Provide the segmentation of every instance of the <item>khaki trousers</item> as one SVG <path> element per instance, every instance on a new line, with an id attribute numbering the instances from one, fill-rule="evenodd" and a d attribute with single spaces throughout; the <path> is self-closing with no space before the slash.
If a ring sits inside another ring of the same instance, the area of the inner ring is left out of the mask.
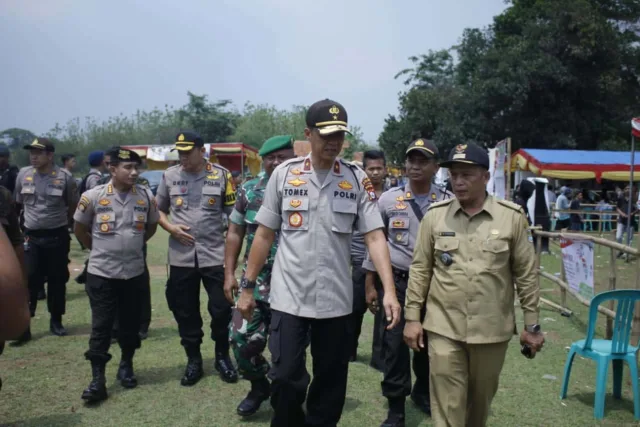
<path id="1" fill-rule="evenodd" d="M 432 332 L 428 332 L 428 349 L 430 368 L 430 388 L 432 417 L 435 427 L 484 427 L 488 418 L 490 406 L 498 388 L 499 376 L 503 366 L 508 345 L 508 341 L 499 343 L 483 344 L 470 344 L 450 339 Z"/>

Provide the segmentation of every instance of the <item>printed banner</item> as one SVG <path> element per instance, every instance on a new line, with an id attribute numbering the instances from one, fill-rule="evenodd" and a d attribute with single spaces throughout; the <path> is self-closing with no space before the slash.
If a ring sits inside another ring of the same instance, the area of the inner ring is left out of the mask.
<path id="1" fill-rule="evenodd" d="M 578 240 L 560 239 L 566 281 L 571 289 L 585 298 L 590 300 L 594 295 L 594 243 L 586 240 Z"/>
<path id="2" fill-rule="evenodd" d="M 498 142 L 494 150 L 490 155 L 490 164 L 492 188 L 488 191 L 497 198 L 507 200 L 509 195 L 508 182 L 508 177 L 510 173 L 510 165 L 508 141 L 506 138 L 505 140 Z"/>

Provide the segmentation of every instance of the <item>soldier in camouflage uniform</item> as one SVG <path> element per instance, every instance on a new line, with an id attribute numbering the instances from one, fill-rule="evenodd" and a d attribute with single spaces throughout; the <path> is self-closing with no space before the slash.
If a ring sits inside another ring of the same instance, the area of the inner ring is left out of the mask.
<path id="1" fill-rule="evenodd" d="M 269 302 L 271 271 L 275 259 L 278 243 L 277 236 L 271 248 L 267 260 L 256 281 L 256 287 L 252 290 L 257 304 L 250 322 L 244 319 L 239 311 L 235 310 L 229 327 L 230 333 L 230 340 L 239 369 L 244 378 L 251 381 L 251 390 L 245 399 L 237 407 L 238 414 L 242 416 L 252 415 L 258 410 L 262 402 L 270 397 L 270 386 L 266 376 L 270 366 L 262 353 L 266 347 L 271 315 Z M 277 136 L 266 140 L 258 154 L 263 158 L 264 170 L 257 177 L 245 183 L 239 190 L 235 206 L 230 218 L 229 230 L 227 234 L 225 254 L 225 294 L 230 301 L 234 302 L 234 294 L 238 287 L 235 275 L 235 269 L 245 233 L 247 238 L 244 269 L 246 269 L 246 262 L 258 225 L 254 220 L 262 203 L 265 188 L 272 172 L 281 163 L 294 157 L 292 136 Z"/>

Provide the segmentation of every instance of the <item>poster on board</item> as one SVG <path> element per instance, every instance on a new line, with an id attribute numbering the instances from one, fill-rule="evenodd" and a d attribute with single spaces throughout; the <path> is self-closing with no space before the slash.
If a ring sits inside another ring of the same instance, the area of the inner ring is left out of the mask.
<path id="1" fill-rule="evenodd" d="M 563 238 L 560 241 L 566 281 L 571 289 L 576 293 L 589 300 L 594 297 L 594 243 L 586 240 L 572 240 Z"/>

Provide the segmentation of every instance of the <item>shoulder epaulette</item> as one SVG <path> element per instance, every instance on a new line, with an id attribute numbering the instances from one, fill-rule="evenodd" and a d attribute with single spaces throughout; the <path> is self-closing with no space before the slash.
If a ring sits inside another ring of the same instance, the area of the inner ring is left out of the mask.
<path id="1" fill-rule="evenodd" d="M 222 170 L 222 171 L 226 173 L 231 171 L 228 170 L 228 169 L 221 165 L 217 163 L 212 162 L 211 164 L 215 167 Z"/>
<path id="2" fill-rule="evenodd" d="M 506 207 L 514 210 L 523 213 L 524 211 L 521 206 L 517 204 L 510 201 L 499 199 L 495 199 L 498 203 Z"/>
<path id="3" fill-rule="evenodd" d="M 451 198 L 445 200 L 432 203 L 429 207 L 429 209 L 432 209 L 440 207 L 446 206 L 453 202 L 456 199 Z"/>
<path id="4" fill-rule="evenodd" d="M 290 159 L 289 159 L 281 163 L 278 167 L 283 167 L 296 162 L 302 162 L 304 161 L 304 157 L 295 157 Z"/>
<path id="5" fill-rule="evenodd" d="M 29 170 L 33 168 L 33 166 L 25 166 L 21 168 L 20 168 L 19 172 L 20 170 L 20 172 Z"/>
<path id="6" fill-rule="evenodd" d="M 60 168 L 60 172 L 61 172 L 66 175 L 70 177 L 72 177 L 72 173 L 67 170 L 63 168 Z"/>
<path id="7" fill-rule="evenodd" d="M 171 166 L 165 170 L 165 172 L 168 171 L 176 169 L 180 167 L 182 165 L 179 164 Z"/>

